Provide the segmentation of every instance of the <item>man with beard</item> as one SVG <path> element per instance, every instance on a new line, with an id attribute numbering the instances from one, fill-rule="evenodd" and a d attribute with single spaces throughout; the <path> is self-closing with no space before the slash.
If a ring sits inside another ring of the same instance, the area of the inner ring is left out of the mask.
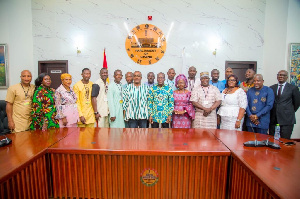
<path id="1" fill-rule="evenodd" d="M 197 72 L 196 68 L 193 66 L 191 66 L 188 71 L 188 88 L 186 88 L 190 91 L 192 91 L 194 87 L 196 79 L 195 79 Z"/>
<path id="2" fill-rule="evenodd" d="M 35 87 L 33 84 L 30 84 L 32 80 L 32 75 L 30 71 L 29 70 L 25 70 L 21 72 L 21 82 L 8 88 L 6 97 L 5 102 L 6 100 L 6 110 L 8 121 L 8 125 L 9 129 L 13 132 L 18 132 L 25 131 L 29 129 L 31 114 L 30 116 L 31 109 L 32 99 Z"/>
<path id="3" fill-rule="evenodd" d="M 209 84 L 214 86 L 218 88 L 220 92 L 221 94 L 222 92 L 225 88 L 225 84 L 221 81 L 219 81 L 219 70 L 215 69 L 214 68 L 211 72 L 211 78 L 212 78 L 209 82 Z"/>
<path id="4" fill-rule="evenodd" d="M 216 108 L 220 105 L 222 98 L 221 94 L 218 88 L 209 84 L 209 73 L 207 72 L 202 72 L 201 74 L 200 72 L 200 77 L 201 85 L 198 86 L 193 89 L 190 100 L 192 102 L 196 109 L 195 118 L 192 125 L 193 128 L 209 128 L 216 129 L 217 125 L 217 119 Z"/>
<path id="5" fill-rule="evenodd" d="M 107 96 L 108 88 L 108 84 L 107 80 L 108 76 L 108 71 L 105 67 L 100 70 L 100 78 L 97 80 L 93 86 L 92 97 L 92 103 L 96 120 L 98 121 L 98 127 L 103 127 L 108 128 L 109 126 L 109 122 L 108 113 L 109 115 L 108 102 Z"/>
<path id="6" fill-rule="evenodd" d="M 91 72 L 89 68 L 84 68 L 82 71 L 82 80 L 78 81 L 74 86 L 73 89 L 77 97 L 77 105 L 79 116 L 80 122 L 78 122 L 78 127 L 94 127 L 95 119 L 94 111 L 92 106 L 91 97 L 92 87 L 93 83 L 89 80 L 91 76 Z"/>
<path id="7" fill-rule="evenodd" d="M 149 88 L 154 86 L 154 84 L 155 76 L 153 72 L 149 72 L 147 75 L 147 77 L 148 81 L 144 83 L 144 84 L 148 86 Z"/>
<path id="8" fill-rule="evenodd" d="M 250 88 L 254 87 L 254 75 L 256 74 L 254 70 L 252 69 L 247 69 L 246 74 L 245 72 L 246 81 L 243 82 L 239 85 L 241 89 L 242 88 L 247 94 L 247 92 Z"/>
<path id="9" fill-rule="evenodd" d="M 264 82 L 263 77 L 261 74 L 256 74 L 253 79 L 254 81 L 254 87 L 250 88 L 247 93 L 248 105 L 246 109 L 247 115 L 246 125 L 249 132 L 253 132 L 257 133 L 266 134 L 268 130 L 270 121 L 270 110 L 272 109 L 274 101 L 274 94 L 271 88 L 268 87 L 263 85 Z"/>

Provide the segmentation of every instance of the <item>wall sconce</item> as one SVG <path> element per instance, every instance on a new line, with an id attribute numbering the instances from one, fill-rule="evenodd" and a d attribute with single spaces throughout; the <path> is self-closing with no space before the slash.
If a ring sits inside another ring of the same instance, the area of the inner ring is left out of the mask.
<path id="1" fill-rule="evenodd" d="M 78 46 L 77 49 L 77 54 L 80 54 L 81 52 L 82 51 L 78 49 Z"/>
<path id="2" fill-rule="evenodd" d="M 216 48 L 212 53 L 215 57 L 216 56 L 217 50 Z"/>

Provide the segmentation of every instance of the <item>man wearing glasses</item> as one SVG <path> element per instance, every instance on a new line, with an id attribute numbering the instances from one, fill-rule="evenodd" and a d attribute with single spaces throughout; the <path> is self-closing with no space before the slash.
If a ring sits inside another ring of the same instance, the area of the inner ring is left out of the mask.
<path id="1" fill-rule="evenodd" d="M 283 138 L 290 139 L 294 126 L 296 122 L 295 113 L 300 105 L 300 93 L 297 87 L 286 82 L 288 78 L 288 72 L 284 70 L 280 70 L 277 75 L 278 84 L 275 84 L 270 87 L 273 91 L 275 96 L 275 99 L 273 107 L 271 111 L 270 123 L 270 127 L 269 129 L 270 135 L 274 135 L 275 131 L 275 125 L 280 123 L 280 136 Z"/>

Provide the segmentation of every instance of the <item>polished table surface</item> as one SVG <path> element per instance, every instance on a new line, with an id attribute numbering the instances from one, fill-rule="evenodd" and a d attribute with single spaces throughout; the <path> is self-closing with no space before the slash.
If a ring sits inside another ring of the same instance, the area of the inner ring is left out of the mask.
<path id="1" fill-rule="evenodd" d="M 211 130 L 212 133 L 219 139 L 232 151 L 233 157 L 238 159 L 246 166 L 265 184 L 281 198 L 300 198 L 299 183 L 300 185 L 300 144 L 299 142 L 291 146 L 287 146 L 273 139 L 272 136 L 260 134 L 256 134 L 256 139 L 259 141 L 266 140 L 268 137 L 270 141 L 280 145 L 281 149 L 273 149 L 266 147 L 247 147 L 243 146 L 244 142 L 256 140 L 253 133 L 247 132 L 223 130 Z M 286 139 L 279 139 L 285 142 L 291 141 Z"/>
<path id="2" fill-rule="evenodd" d="M 217 139 L 209 130 L 203 129 L 134 129 L 126 128 L 122 129 L 112 128 L 109 129 L 105 128 L 82 128 L 71 133 L 64 139 L 56 143 L 47 150 L 51 152 L 62 152 L 69 151 L 73 153 L 83 153 L 87 150 L 91 153 L 122 154 L 132 154 L 137 155 L 141 154 L 146 155 L 170 155 L 174 154 L 179 155 L 181 154 L 186 155 L 224 155 L 229 156 L 230 152 L 228 148 Z"/>
<path id="3" fill-rule="evenodd" d="M 63 153 L 67 152 L 78 153 L 128 154 L 137 155 L 142 154 L 155 155 L 159 154 L 170 155 L 211 155 L 217 154 L 227 156 L 231 154 L 240 161 L 256 175 L 263 183 L 274 191 L 279 196 L 285 198 L 300 198 L 300 193 L 298 189 L 300 181 L 300 143 L 292 146 L 286 146 L 276 141 L 282 148 L 278 150 L 265 147 L 244 147 L 242 143 L 255 139 L 254 133 L 224 130 L 202 129 L 135 129 L 77 128 L 65 128 L 63 129 L 57 129 L 44 132 L 39 131 L 18 133 L 7 135 L 13 142 L 11 145 L 0 148 L 0 182 L 2 182 L 10 175 L 22 168 L 24 164 L 46 152 Z M 272 136 L 256 134 L 257 141 L 264 140 L 271 136 L 270 141 L 274 141 Z M 288 140 L 281 139 L 285 142 Z"/>
<path id="4" fill-rule="evenodd" d="M 67 136 L 67 134 L 77 129 L 55 129 L 44 132 L 40 131 L 29 131 L 11 134 L 5 135 L 12 140 L 12 144 L 0 148 L 0 182 L 4 181 L 7 175 L 14 172 L 19 169 L 25 164 L 41 155 L 45 153 L 47 148 Z M 1 139 L 5 138 L 1 135 Z"/>

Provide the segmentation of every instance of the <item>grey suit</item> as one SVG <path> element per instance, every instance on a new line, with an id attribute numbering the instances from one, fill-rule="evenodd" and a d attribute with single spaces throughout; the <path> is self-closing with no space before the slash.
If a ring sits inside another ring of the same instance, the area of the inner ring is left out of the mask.
<path id="1" fill-rule="evenodd" d="M 275 96 L 275 99 L 273 107 L 271 111 L 270 122 L 270 126 L 269 130 L 271 135 L 274 135 L 275 127 L 276 123 L 280 124 L 281 130 L 280 134 L 282 138 L 290 139 L 293 129 L 295 123 L 296 125 L 296 120 L 295 113 L 299 107 L 300 105 L 300 93 L 298 87 L 295 86 L 288 83 L 286 83 L 286 84 L 280 97 L 280 99 L 277 94 L 278 84 L 275 84 L 270 87 L 273 91 Z"/>

